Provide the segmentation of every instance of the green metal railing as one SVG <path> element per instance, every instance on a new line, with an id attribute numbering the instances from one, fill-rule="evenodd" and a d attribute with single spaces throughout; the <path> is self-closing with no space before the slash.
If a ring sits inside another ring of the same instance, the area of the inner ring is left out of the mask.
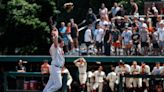
<path id="1" fill-rule="evenodd" d="M 88 62 L 94 62 L 98 61 L 107 63 L 110 62 L 117 62 L 121 59 L 126 62 L 131 62 L 135 60 L 135 61 L 140 62 L 164 62 L 164 56 L 65 56 L 66 63 L 67 62 L 72 62 L 76 59 L 80 57 L 84 57 L 87 61 Z M 21 59 L 24 60 L 28 61 L 29 62 L 41 62 L 46 59 L 50 61 L 51 61 L 51 57 L 49 56 L 20 56 L 22 55 L 16 56 L 18 55 L 14 56 L 3 55 L 1 56 L 0 57 L 0 62 L 16 62 Z"/>

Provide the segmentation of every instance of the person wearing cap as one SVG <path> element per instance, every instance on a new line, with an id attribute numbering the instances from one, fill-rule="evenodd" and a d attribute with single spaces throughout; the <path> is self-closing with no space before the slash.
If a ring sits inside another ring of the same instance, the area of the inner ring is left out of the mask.
<path id="1" fill-rule="evenodd" d="M 124 55 L 131 55 L 132 39 L 131 40 L 132 36 L 132 32 L 133 31 L 129 30 L 128 26 L 126 26 L 124 31 L 123 32 L 121 36 L 122 36 L 122 38 L 124 49 Z"/>
<path id="2" fill-rule="evenodd" d="M 79 58 L 75 60 L 74 59 L 74 63 L 77 68 L 78 66 L 79 75 L 79 79 L 82 90 L 83 91 L 85 91 L 85 86 L 87 78 L 87 63 L 85 59 L 83 58 Z"/>
<path id="3" fill-rule="evenodd" d="M 117 76 L 116 84 L 118 85 L 120 80 L 119 77 L 120 79 L 120 75 L 129 74 L 130 74 L 131 69 L 130 66 L 131 65 L 125 64 L 121 59 L 118 64 L 118 66 L 116 66 L 115 71 L 115 72 Z M 126 90 L 130 92 L 132 86 L 130 78 L 124 78 L 123 80 L 123 84 L 124 82 L 126 86 Z"/>
<path id="4" fill-rule="evenodd" d="M 133 87 L 135 91 L 136 92 L 140 92 L 141 91 L 142 83 L 142 79 L 140 78 L 132 78 L 132 81 Z M 138 64 L 137 66 L 137 62 L 135 61 L 134 60 L 131 66 L 131 73 L 132 75 L 136 75 L 140 74 L 141 70 L 141 68 Z M 137 89 L 137 87 L 138 87 L 138 88 Z"/>
<path id="5" fill-rule="evenodd" d="M 146 24 L 144 23 L 143 22 L 142 27 L 139 31 L 140 37 L 140 41 L 141 45 L 142 55 L 148 55 L 148 49 L 150 40 L 149 35 L 149 33 L 147 29 L 148 28 Z"/>
<path id="6" fill-rule="evenodd" d="M 159 24 L 159 28 L 157 30 L 159 41 L 159 45 L 161 53 L 163 56 L 164 48 L 164 20 L 161 20 Z"/>

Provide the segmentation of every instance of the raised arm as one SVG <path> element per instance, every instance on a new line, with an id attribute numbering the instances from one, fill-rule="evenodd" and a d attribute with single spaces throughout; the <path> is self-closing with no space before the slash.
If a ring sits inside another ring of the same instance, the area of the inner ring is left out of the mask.
<path id="1" fill-rule="evenodd" d="M 54 47 L 57 48 L 58 44 L 58 31 L 56 27 L 54 27 L 51 33 L 53 39 Z"/>

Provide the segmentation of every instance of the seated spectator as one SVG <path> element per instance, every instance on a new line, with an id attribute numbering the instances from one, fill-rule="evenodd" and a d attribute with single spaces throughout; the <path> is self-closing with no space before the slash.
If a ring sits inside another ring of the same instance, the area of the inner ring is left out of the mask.
<path id="1" fill-rule="evenodd" d="M 50 72 L 50 68 L 49 70 L 50 66 L 48 63 L 48 60 L 44 60 L 44 62 L 41 66 L 41 74 L 49 74 Z M 48 77 L 42 77 L 42 81 L 43 87 L 45 87 L 48 81 Z"/>

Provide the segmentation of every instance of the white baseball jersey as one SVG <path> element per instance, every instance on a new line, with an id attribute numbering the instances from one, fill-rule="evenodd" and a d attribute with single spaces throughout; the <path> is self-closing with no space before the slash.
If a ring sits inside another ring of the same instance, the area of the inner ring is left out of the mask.
<path id="1" fill-rule="evenodd" d="M 115 72 L 112 72 L 108 73 L 107 77 L 105 78 L 111 82 L 114 82 L 115 83 L 117 79 L 116 73 Z"/>
<path id="2" fill-rule="evenodd" d="M 78 67 L 79 73 L 80 74 L 86 73 L 87 67 L 87 63 L 85 62 L 81 64 L 80 62 L 76 62 L 75 65 Z"/>
<path id="3" fill-rule="evenodd" d="M 140 72 L 140 66 L 138 65 L 137 64 L 135 68 L 133 64 L 131 67 L 131 73 L 134 74 L 139 74 Z"/>
<path id="4" fill-rule="evenodd" d="M 150 67 L 147 65 L 143 66 L 145 67 L 141 66 L 141 74 L 145 74 L 146 72 L 146 74 L 150 74 Z"/>
<path id="5" fill-rule="evenodd" d="M 64 57 L 64 53 L 62 49 L 62 48 L 59 47 L 59 45 L 56 49 L 54 46 L 54 44 L 52 44 L 50 48 L 50 53 L 52 60 L 51 64 L 54 65 L 56 65 L 62 67 L 64 65 L 65 61 Z"/>
<path id="6" fill-rule="evenodd" d="M 99 72 L 98 70 L 94 72 L 95 80 L 95 82 L 104 82 L 104 78 L 106 78 L 105 72 L 103 71 Z"/>

